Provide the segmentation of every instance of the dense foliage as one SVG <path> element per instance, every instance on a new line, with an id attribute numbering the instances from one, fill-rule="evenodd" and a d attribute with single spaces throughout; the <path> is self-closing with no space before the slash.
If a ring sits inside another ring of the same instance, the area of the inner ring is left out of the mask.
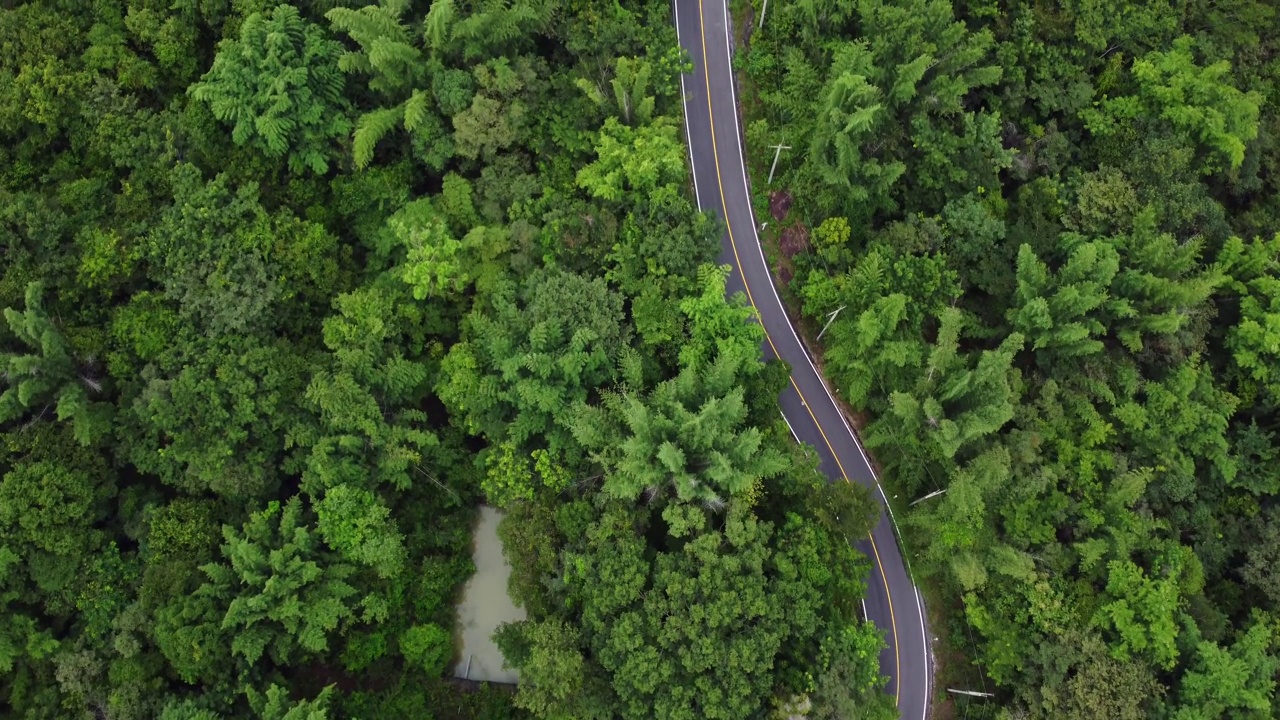
<path id="1" fill-rule="evenodd" d="M 960 704 L 967 716 L 1068 718 L 1275 718 L 1280 620 L 1280 166 L 1280 13 L 1268 1 L 1067 3 L 926 0 L 802 1 L 774 5 L 737 60 L 747 91 L 749 148 L 762 178 L 778 142 L 787 144 L 772 190 L 791 195 L 779 245 L 794 300 L 816 324 L 843 307 L 823 338 L 826 367 L 846 398 L 872 418 L 865 433 L 895 490 L 908 499 L 946 489 L 908 514 L 908 544 L 921 554 L 953 650 L 948 679 L 997 692 L 996 700 Z"/>
<path id="2" fill-rule="evenodd" d="M 6 717 L 166 718 L 761 717 L 808 708 L 812 717 L 892 716 L 875 661 L 883 641 L 857 614 L 867 564 L 844 539 L 867 532 L 871 500 L 856 489 L 828 492 L 812 462 L 778 426 L 777 396 L 788 370 L 760 362 L 760 332 L 741 302 L 725 299 L 725 270 L 712 267 L 720 229 L 691 203 L 677 96 L 682 67 L 666 2 L 254 0 L 42 0 L 0 4 L 0 414 L 0 713 Z M 452 683 L 456 591 L 471 573 L 470 534 L 477 503 L 503 505 L 513 595 L 529 614 L 498 637 L 525 681 L 515 693 Z M 1244 283 L 1266 283 L 1263 265 Z"/>

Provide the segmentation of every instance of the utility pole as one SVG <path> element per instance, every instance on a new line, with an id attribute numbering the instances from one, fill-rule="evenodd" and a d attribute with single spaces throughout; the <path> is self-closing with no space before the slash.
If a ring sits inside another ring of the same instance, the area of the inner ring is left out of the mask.
<path id="1" fill-rule="evenodd" d="M 985 698 L 994 697 L 994 694 L 990 693 L 973 691 L 954 689 L 948 688 L 947 691 L 953 693 L 977 697 L 983 697 Z"/>
<path id="2" fill-rule="evenodd" d="M 840 311 L 847 307 L 843 305 L 831 313 L 828 314 L 828 320 L 824 327 L 815 340 L 820 340 L 823 335 Z"/>
<path id="3" fill-rule="evenodd" d="M 790 149 L 792 147 L 780 144 L 772 146 L 775 150 L 775 157 L 772 164 L 767 184 L 771 184 L 781 151 L 785 149 Z"/>
<path id="4" fill-rule="evenodd" d="M 765 12 L 767 9 L 767 4 L 768 0 L 763 0 L 762 9 L 758 29 L 762 29 L 763 24 L 765 16 Z"/>
<path id="5" fill-rule="evenodd" d="M 911 507 L 919 503 L 937 496 L 941 495 L 946 492 L 946 488 L 939 490 L 935 491 L 910 503 Z"/>

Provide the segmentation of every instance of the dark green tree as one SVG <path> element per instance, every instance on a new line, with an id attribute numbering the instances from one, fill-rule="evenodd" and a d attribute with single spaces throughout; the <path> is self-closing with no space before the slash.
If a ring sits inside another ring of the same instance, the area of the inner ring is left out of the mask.
<path id="1" fill-rule="evenodd" d="M 286 158 L 291 172 L 326 173 L 333 154 L 335 140 L 349 133 L 348 104 L 343 94 L 343 76 L 339 67 L 342 47 L 327 37 L 320 27 L 303 18 L 296 7 L 283 3 L 268 13 L 253 13 L 244 19 L 238 39 L 223 39 L 210 71 L 188 90 L 192 97 L 207 104 L 218 119 L 232 125 L 232 138 L 238 145 L 250 144 L 269 158 Z"/>
<path id="2" fill-rule="evenodd" d="M 50 318 L 43 305 L 43 286 L 36 281 L 26 287 L 26 309 L 21 312 L 7 307 L 4 312 L 11 332 L 27 348 L 27 352 L 0 352 L 0 367 L 3 371 L 4 389 L 0 396 L 0 423 L 7 423 L 35 411 L 37 421 L 52 407 L 58 420 L 70 420 L 77 441 L 88 445 L 109 431 L 113 412 L 110 403 L 92 400 L 91 395 L 103 393 L 104 384 L 91 358 L 79 358 L 69 345 L 63 332 Z"/>

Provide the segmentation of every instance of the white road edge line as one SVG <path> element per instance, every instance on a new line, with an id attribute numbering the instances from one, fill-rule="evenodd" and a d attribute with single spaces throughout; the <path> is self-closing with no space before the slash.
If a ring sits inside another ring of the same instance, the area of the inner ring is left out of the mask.
<path id="1" fill-rule="evenodd" d="M 689 113 L 687 104 L 688 96 L 685 84 L 685 73 L 681 73 L 680 78 L 682 106 L 684 113 L 684 126 L 686 137 L 686 145 L 688 149 L 690 172 L 695 192 L 695 199 L 699 212 L 703 212 L 704 208 L 701 199 L 696 177 L 696 162 L 693 155 L 693 148 L 689 122 Z M 676 0 L 672 0 L 674 22 L 677 32 L 677 42 L 679 46 L 680 28 L 678 7 Z"/>
<path id="2" fill-rule="evenodd" d="M 817 370 L 804 345 L 786 315 L 786 311 L 775 286 L 758 236 L 749 184 L 745 175 L 745 161 L 742 148 L 743 138 L 738 117 L 738 108 L 736 96 L 736 80 L 732 75 L 732 44 L 729 29 L 729 19 L 727 0 L 722 0 L 723 23 L 726 42 L 726 55 L 731 74 L 729 81 L 732 104 L 732 111 L 735 127 L 735 150 L 738 154 L 739 165 L 751 221 L 751 230 L 762 264 L 769 276 L 769 288 L 787 320 L 787 326 L 814 374 L 819 380 L 828 399 L 834 407 L 848 435 L 853 441 L 871 474 L 881 496 L 895 534 L 901 537 L 892 509 L 875 470 L 856 435 L 849 426 L 838 404 L 834 399 L 822 375 Z M 928 678 L 932 670 L 927 634 L 924 623 L 924 613 L 918 587 L 916 587 L 904 546 L 898 541 L 900 554 L 907 565 L 908 579 L 914 589 L 926 663 L 926 692 L 922 720 L 927 717 L 929 703 Z M 692 165 L 692 148 L 690 148 L 691 160 Z"/>

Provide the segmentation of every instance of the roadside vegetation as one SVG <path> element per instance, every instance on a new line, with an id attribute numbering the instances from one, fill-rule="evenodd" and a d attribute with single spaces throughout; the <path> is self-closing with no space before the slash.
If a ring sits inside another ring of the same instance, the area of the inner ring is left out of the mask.
<path id="1" fill-rule="evenodd" d="M 666 1 L 485 1 L 42 0 L 0 5 L 0 309 L 0 625 L 0 715 L 13 718 L 291 718 L 610 718 L 893 717 L 876 660 L 883 640 L 857 615 L 868 564 L 844 539 L 866 534 L 875 505 L 857 486 L 828 486 L 780 423 L 776 401 L 788 369 L 760 361 L 760 331 L 740 299 L 725 299 L 725 270 L 713 266 L 721 229 L 691 201 L 678 95 L 681 60 Z M 456 591 L 471 573 L 470 528 L 481 501 L 503 508 L 513 593 L 529 620 L 501 629 L 498 641 L 525 681 L 517 691 L 452 683 Z"/>
<path id="2" fill-rule="evenodd" d="M 1280 60 L 1277 8 L 1269 2 L 1000 3 L 935 0 L 836 2 L 771 3 L 762 31 L 746 16 L 734 21 L 749 37 L 736 62 L 745 86 L 748 143 L 760 195 L 772 191 L 780 251 L 788 257 L 791 294 L 814 328 L 839 311 L 821 341 L 826 370 L 852 407 L 870 418 L 864 436 L 895 493 L 912 500 L 943 490 L 906 515 L 909 543 L 946 619 L 951 676 L 996 694 L 992 700 L 957 700 L 959 718 L 1274 718 L 1280 610 Z M 763 182 L 778 143 L 786 145 L 771 188 Z"/>

